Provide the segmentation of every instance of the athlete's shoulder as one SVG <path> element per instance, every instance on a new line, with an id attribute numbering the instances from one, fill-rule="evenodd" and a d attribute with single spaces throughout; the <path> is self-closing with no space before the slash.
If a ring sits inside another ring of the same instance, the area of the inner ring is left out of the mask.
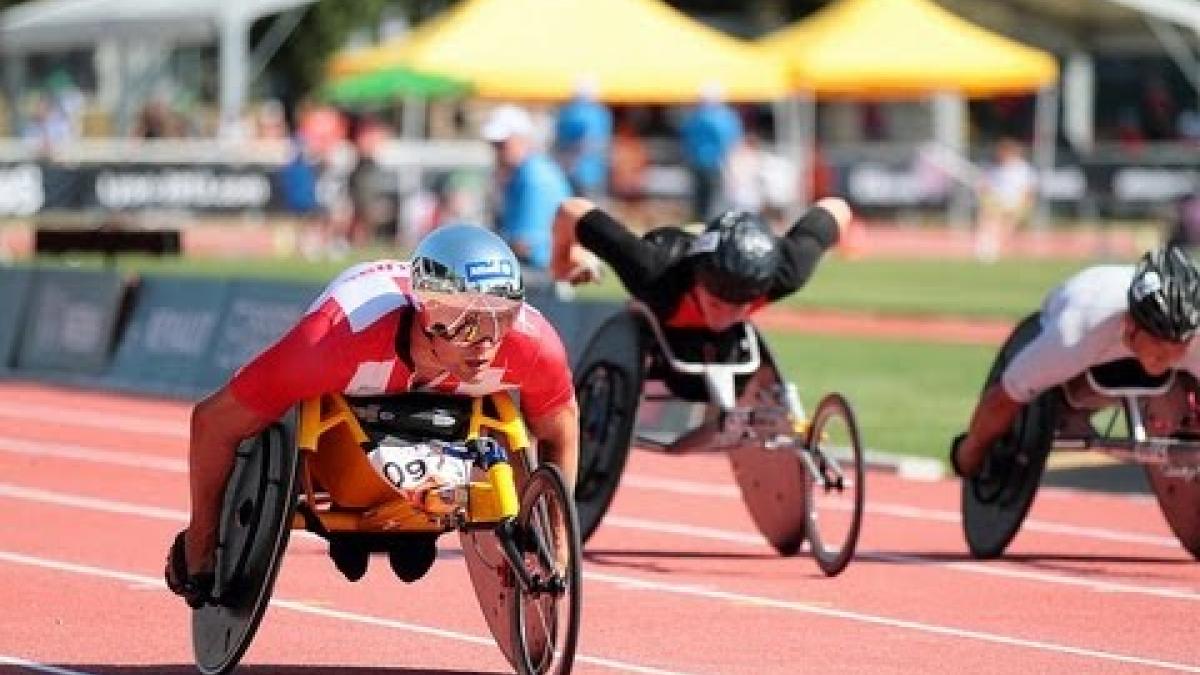
<path id="1" fill-rule="evenodd" d="M 373 261 L 362 262 L 349 267 L 337 276 L 333 283 L 346 282 L 369 277 L 402 277 L 407 278 L 410 274 L 410 264 L 406 261 L 390 259 L 382 259 Z"/>
<path id="2" fill-rule="evenodd" d="M 1061 285 L 1061 289 L 1068 294 L 1077 295 L 1084 299 L 1090 295 L 1100 293 L 1119 294 L 1123 296 L 1133 276 L 1134 269 L 1132 265 L 1103 264 L 1086 267 L 1078 272 L 1068 279 Z"/>
<path id="3" fill-rule="evenodd" d="M 671 261 L 685 256 L 702 227 L 694 227 L 690 224 L 674 225 L 656 227 L 646 232 L 641 239 L 669 252 Z"/>
<path id="4" fill-rule="evenodd" d="M 349 322 L 353 331 L 357 332 L 374 323 L 389 313 L 413 303 L 410 297 L 411 283 L 408 263 L 394 260 L 380 260 L 360 263 L 349 268 L 335 278 L 313 305 L 314 309 L 322 306 L 328 311 L 334 309 Z"/>

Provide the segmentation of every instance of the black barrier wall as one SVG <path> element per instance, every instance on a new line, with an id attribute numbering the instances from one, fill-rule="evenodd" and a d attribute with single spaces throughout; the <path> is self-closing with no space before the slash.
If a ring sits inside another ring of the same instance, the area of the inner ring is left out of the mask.
<path id="1" fill-rule="evenodd" d="M 233 281 L 230 296 L 200 378 L 197 383 L 202 390 L 212 390 L 223 384 L 234 371 L 276 340 L 297 321 L 324 287 L 320 285 L 257 281 Z"/>
<path id="2" fill-rule="evenodd" d="M 97 375 L 107 369 L 114 344 L 120 311 L 125 291 L 125 283 L 117 273 L 112 271 L 43 268 L 35 269 L 17 357 L 17 367 L 22 371 L 32 373 L 45 372 L 65 377 Z"/>
<path id="3" fill-rule="evenodd" d="M 16 367 L 3 372 L 10 377 L 25 377 L 138 393 L 196 399 L 222 386 L 237 369 L 291 328 L 324 288 L 320 285 L 264 281 L 148 276 L 128 285 L 128 304 L 123 305 L 127 285 L 115 272 L 54 269 L 22 270 L 0 269 L 0 310 L 10 317 L 24 316 L 25 321 L 2 325 L 10 335 L 0 330 L 0 350 L 7 344 Z M 623 305 L 618 303 L 590 301 L 564 302 L 548 290 L 531 293 L 529 300 L 557 327 L 573 364 L 597 326 Z"/>
<path id="4" fill-rule="evenodd" d="M 14 367 L 21 333 L 21 328 L 24 324 L 24 316 L 33 279 L 32 270 L 26 269 L 0 268 L 0 322 L 0 372 L 5 372 Z"/>
<path id="5" fill-rule="evenodd" d="M 207 379 L 208 357 L 224 312 L 229 301 L 230 283 L 220 280 L 147 276 L 137 285 L 134 304 L 130 319 L 121 339 L 111 367 L 104 379 L 104 384 L 118 389 L 176 396 L 194 396 Z"/>

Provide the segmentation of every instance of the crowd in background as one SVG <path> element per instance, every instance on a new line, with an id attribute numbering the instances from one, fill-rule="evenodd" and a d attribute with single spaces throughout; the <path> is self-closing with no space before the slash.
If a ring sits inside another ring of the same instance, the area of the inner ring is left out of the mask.
<path id="1" fill-rule="evenodd" d="M 308 255 L 339 255 L 350 248 L 380 243 L 408 246 L 431 228 L 450 221 L 489 222 L 506 235 L 532 268 L 544 267 L 550 204 L 569 194 L 587 196 L 633 216 L 633 222 L 701 221 L 726 207 L 760 212 L 779 228 L 804 205 L 795 203 L 800 194 L 811 200 L 838 192 L 838 178 L 817 147 L 805 158 L 787 156 L 778 150 L 768 105 L 729 105 L 717 87 L 706 88 L 696 106 L 607 106 L 598 101 L 595 83 L 581 82 L 574 98 L 555 109 L 502 106 L 494 112 L 508 117 L 484 118 L 485 113 L 456 114 L 451 136 L 486 139 L 496 149 L 493 173 L 468 168 L 430 173 L 418 185 L 402 188 L 377 156 L 399 127 L 395 111 L 382 108 L 373 113 L 338 109 L 318 102 L 290 110 L 271 98 L 251 104 L 239 130 L 241 137 L 289 143 L 289 158 L 276 177 L 287 210 L 314 223 L 301 246 Z M 996 153 L 968 184 L 975 200 L 977 257 L 991 261 L 1002 255 L 1006 240 L 1031 216 L 1037 192 L 1037 175 L 1025 155 L 1033 126 L 1033 98 L 1019 95 L 970 103 L 971 136 L 996 146 Z M 1132 151 L 1154 142 L 1200 143 L 1200 111 L 1162 77 L 1145 77 L 1137 85 L 1138 96 L 1104 108 L 1096 127 L 1097 141 L 1115 141 Z M 85 93 L 64 70 L 52 70 L 22 102 L 24 126 L 9 133 L 43 156 L 82 137 L 114 132 L 112 123 L 96 123 Z M 212 136 L 215 123 L 212 113 L 167 89 L 148 94 L 139 108 L 128 116 L 126 136 L 151 140 Z M 664 164 L 683 167 L 688 201 L 671 212 L 640 213 L 649 188 Z M 897 122 L 882 103 L 858 101 L 852 137 L 864 142 L 886 142 L 897 137 Z"/>

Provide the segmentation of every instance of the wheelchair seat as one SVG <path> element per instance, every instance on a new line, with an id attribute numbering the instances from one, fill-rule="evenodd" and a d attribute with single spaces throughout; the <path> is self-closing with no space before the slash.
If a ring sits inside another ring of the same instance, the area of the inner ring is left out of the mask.
<path id="1" fill-rule="evenodd" d="M 458 395 L 418 391 L 399 396 L 394 395 L 372 396 L 344 396 L 346 402 L 357 418 L 363 430 L 373 442 L 378 443 L 382 438 L 395 434 L 408 438 L 417 438 L 453 442 L 466 438 L 472 415 L 472 399 Z"/>
<path id="2" fill-rule="evenodd" d="M 635 301 L 630 303 L 630 310 L 642 320 L 649 338 L 647 348 L 646 379 L 662 380 L 674 396 L 685 401 L 699 403 L 712 403 L 725 412 L 735 409 L 738 396 L 747 381 L 762 365 L 760 342 L 757 332 L 749 322 L 743 322 L 719 334 L 704 330 L 664 329 L 652 311 L 642 303 Z"/>
<path id="3" fill-rule="evenodd" d="M 1115 397 L 1130 396 L 1149 396 L 1160 395 L 1169 390 L 1174 381 L 1176 370 L 1169 370 L 1158 376 L 1149 375 L 1135 358 L 1125 358 L 1088 368 L 1086 374 L 1089 384 L 1099 393 Z"/>

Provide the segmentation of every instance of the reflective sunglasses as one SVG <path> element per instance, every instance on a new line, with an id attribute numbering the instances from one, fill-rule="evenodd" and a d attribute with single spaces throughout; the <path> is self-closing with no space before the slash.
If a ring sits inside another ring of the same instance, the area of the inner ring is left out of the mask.
<path id="1" fill-rule="evenodd" d="M 460 347 L 473 347 L 488 341 L 497 344 L 514 324 L 521 307 L 521 301 L 498 297 L 493 295 L 474 293 L 449 293 L 425 291 L 417 294 L 421 301 L 425 329 L 429 334 Z"/>

